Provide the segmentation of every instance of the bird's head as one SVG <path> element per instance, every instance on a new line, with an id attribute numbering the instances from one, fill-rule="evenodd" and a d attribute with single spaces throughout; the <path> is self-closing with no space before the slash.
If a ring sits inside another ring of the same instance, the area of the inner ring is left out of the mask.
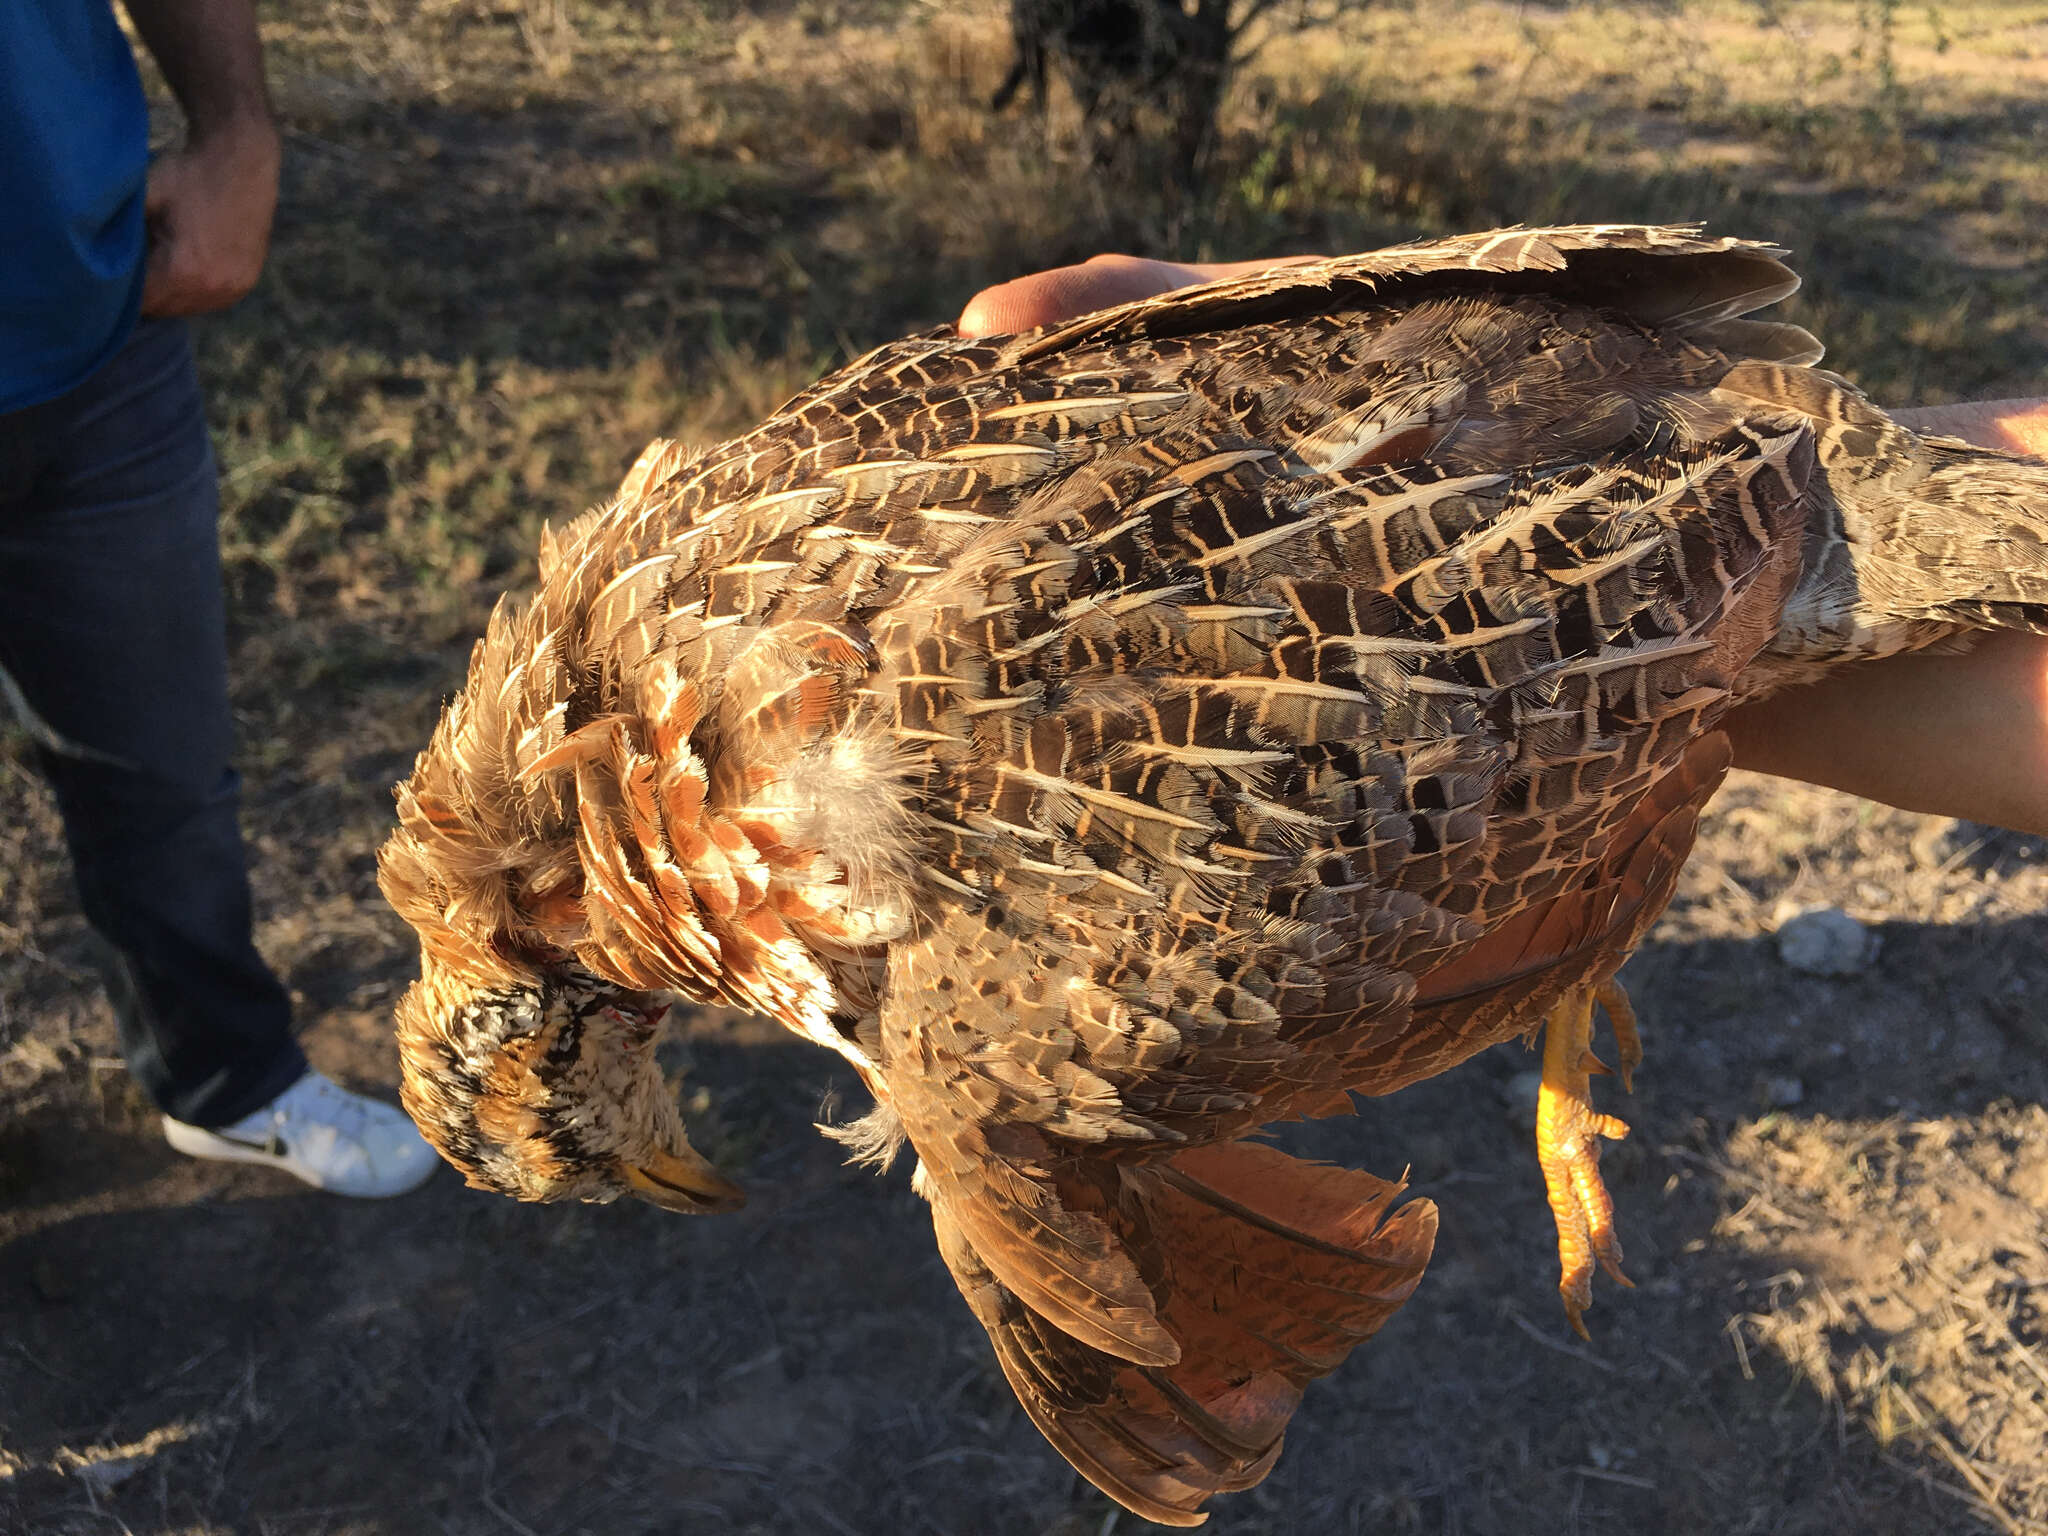
<path id="1" fill-rule="evenodd" d="M 660 994 L 627 991 L 574 966 L 476 985 L 431 965 L 398 1005 L 404 1105 L 429 1141 L 476 1186 L 527 1201 L 609 1201 L 627 1193 L 672 1211 L 696 1214 L 737 1209 L 745 1195 L 689 1144 L 673 1094 L 655 1059 L 655 1039 L 667 1002 Z"/>
<path id="2" fill-rule="evenodd" d="M 836 1021 L 869 1007 L 876 953 L 907 926 L 906 872 L 918 866 L 908 809 L 912 781 L 868 678 L 876 655 L 860 628 L 807 619 L 753 625 L 702 614 L 712 590 L 694 563 L 706 546 L 661 520 L 686 515 L 656 494 L 683 461 L 671 444 L 656 444 L 629 475 L 618 502 L 543 540 L 538 592 L 500 603 L 472 656 L 469 675 L 397 794 L 398 825 L 379 856 L 380 888 L 421 939 L 422 973 L 397 1010 L 406 1106 L 430 1141 L 476 1185 L 527 1200 L 607 1200 L 627 1192 L 681 1212 L 732 1209 L 741 1194 L 691 1148 L 653 1054 L 655 1026 L 670 995 L 763 1013 L 814 1039 L 850 1050 Z"/>

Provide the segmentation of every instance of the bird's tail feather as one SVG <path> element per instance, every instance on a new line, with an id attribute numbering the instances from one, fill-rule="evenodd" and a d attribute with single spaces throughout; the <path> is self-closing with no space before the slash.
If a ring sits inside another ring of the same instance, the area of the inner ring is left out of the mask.
<path id="1" fill-rule="evenodd" d="M 1982 449 L 1954 438 L 1919 438 L 1919 460 L 1927 475 L 1899 510 L 1882 548 L 1891 564 L 1908 566 L 1916 578 L 1899 596 L 1901 609 L 1971 629 L 2012 628 L 2048 633 L 2048 462 Z"/>
<path id="2" fill-rule="evenodd" d="M 1127 1166 L 1110 1174 L 1115 1187 L 1102 1189 L 1103 1213 L 1158 1300 L 1158 1318 L 1179 1345 L 1179 1359 L 1170 1365 L 1137 1365 L 1082 1343 L 1029 1308 L 990 1271 L 940 1199 L 933 1205 L 940 1250 L 971 1307 L 987 1329 L 1005 1375 L 1040 1431 L 1095 1485 L 1147 1520 L 1182 1526 L 1202 1523 L 1202 1503 L 1213 1494 L 1252 1486 L 1269 1472 L 1306 1383 L 1334 1369 L 1396 1311 L 1419 1282 L 1433 1246 L 1437 1212 L 1420 1199 L 1387 1214 L 1404 1187 L 1366 1174 L 1302 1161 L 1263 1145 L 1232 1143 L 1183 1151 L 1164 1164 Z"/>
<path id="3" fill-rule="evenodd" d="M 1834 665 L 1922 647 L 1971 630 L 2011 628 L 2048 632 L 2048 462 L 1979 448 L 1952 438 L 1920 436 L 1887 416 L 1845 381 L 1816 369 L 1750 361 L 1736 366 L 1719 384 L 1719 393 L 1786 409 L 1814 432 L 1818 474 L 1807 485 L 1810 514 L 1804 569 L 1766 656 L 1773 686 L 1803 679 Z"/>

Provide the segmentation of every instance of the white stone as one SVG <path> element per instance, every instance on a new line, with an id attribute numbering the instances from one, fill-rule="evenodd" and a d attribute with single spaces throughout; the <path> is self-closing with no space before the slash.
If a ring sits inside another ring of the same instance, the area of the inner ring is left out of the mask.
<path id="1" fill-rule="evenodd" d="M 1777 929 L 1777 944 L 1782 961 L 1794 970 L 1818 976 L 1844 976 L 1859 973 L 1869 964 L 1877 948 L 1876 936 L 1864 925 L 1837 907 L 1803 910 L 1783 921 Z"/>

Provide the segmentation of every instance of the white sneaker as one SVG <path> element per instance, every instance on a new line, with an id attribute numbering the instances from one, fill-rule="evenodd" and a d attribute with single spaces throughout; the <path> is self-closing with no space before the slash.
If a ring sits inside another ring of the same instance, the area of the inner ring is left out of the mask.
<path id="1" fill-rule="evenodd" d="M 208 1130 L 164 1116 L 163 1131 L 171 1147 L 196 1158 L 258 1163 L 280 1169 L 318 1188 L 346 1196 L 378 1198 L 403 1194 L 420 1186 L 433 1172 L 440 1159 L 400 1109 L 347 1091 L 310 1069 L 296 1083 L 264 1107 L 230 1125 Z"/>

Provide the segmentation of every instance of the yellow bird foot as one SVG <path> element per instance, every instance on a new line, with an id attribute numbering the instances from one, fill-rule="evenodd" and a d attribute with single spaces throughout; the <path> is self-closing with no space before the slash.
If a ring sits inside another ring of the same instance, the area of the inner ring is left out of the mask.
<path id="1" fill-rule="evenodd" d="M 1596 1112 L 1590 1100 L 1589 1072 L 1606 1070 L 1590 1050 L 1595 1002 L 1606 1008 L 1615 1027 L 1622 1080 L 1626 1087 L 1642 1055 L 1632 1012 L 1619 986 L 1610 982 L 1597 990 L 1567 994 L 1547 1017 L 1537 1124 L 1538 1156 L 1557 1229 L 1561 1274 L 1559 1292 L 1573 1328 L 1583 1340 L 1589 1337 L 1582 1315 L 1591 1302 L 1591 1280 L 1594 1261 L 1618 1284 L 1633 1287 L 1621 1270 L 1622 1249 L 1614 1228 L 1613 1202 L 1598 1172 L 1601 1139 L 1625 1139 L 1629 1128 L 1622 1120 Z"/>
<path id="2" fill-rule="evenodd" d="M 1610 978 L 1595 990 L 1594 999 L 1607 1014 L 1616 1043 L 1618 1058 L 1618 1072 L 1624 1092 L 1632 1092 L 1633 1071 L 1641 1064 L 1643 1056 L 1637 1020 L 1628 995 L 1617 978 Z"/>

